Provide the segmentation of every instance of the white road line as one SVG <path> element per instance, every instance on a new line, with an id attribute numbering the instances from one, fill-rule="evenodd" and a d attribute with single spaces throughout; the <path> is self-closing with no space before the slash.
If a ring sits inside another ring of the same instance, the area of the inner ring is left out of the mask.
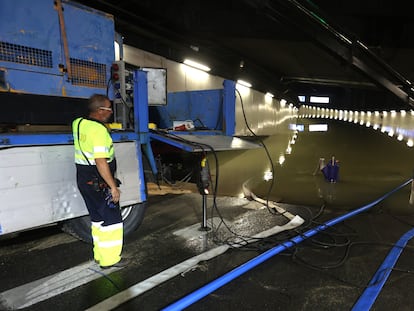
<path id="1" fill-rule="evenodd" d="M 40 279 L 0 293 L 0 309 L 5 310 L 13 310 L 25 308 L 40 302 L 58 295 L 96 279 L 102 277 L 102 271 L 96 263 L 91 261 L 85 263 L 44 278 Z M 106 270 L 105 269 L 105 274 L 121 269 L 119 268 L 111 268 Z"/>
<path id="2" fill-rule="evenodd" d="M 85 310 L 88 311 L 104 311 L 111 310 L 149 290 L 166 281 L 178 275 L 187 271 L 198 264 L 199 262 L 211 259 L 225 252 L 230 246 L 228 245 L 222 245 L 193 257 L 167 269 L 149 278 L 136 284 L 121 292 Z M 257 239 L 267 237 L 283 231 L 292 229 L 298 227 L 304 222 L 302 218 L 296 215 L 290 222 L 282 226 L 276 226 L 260 233 L 256 234 L 250 242 L 251 242 Z M 242 245 L 241 240 L 233 246 L 238 247 Z"/>

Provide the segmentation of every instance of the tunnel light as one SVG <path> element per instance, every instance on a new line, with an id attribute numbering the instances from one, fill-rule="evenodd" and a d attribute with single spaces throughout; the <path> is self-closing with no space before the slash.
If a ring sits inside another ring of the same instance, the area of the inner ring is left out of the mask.
<path id="1" fill-rule="evenodd" d="M 265 172 L 264 173 L 264 177 L 263 177 L 265 181 L 268 181 L 273 179 L 273 175 L 272 171 L 267 171 Z"/>
<path id="2" fill-rule="evenodd" d="M 273 98 L 274 96 L 272 93 L 268 92 L 265 94 L 265 96 Z"/>
<path id="3" fill-rule="evenodd" d="M 115 59 L 116 61 L 120 60 L 120 46 L 118 42 L 116 41 L 114 41 L 114 45 Z"/>
<path id="4" fill-rule="evenodd" d="M 305 131 L 304 130 L 304 125 L 302 124 L 290 124 L 289 123 L 288 128 L 291 130 L 295 131 L 295 134 L 292 136 L 296 139 L 297 138 L 297 134 L 296 133 Z"/>
<path id="5" fill-rule="evenodd" d="M 409 147 L 413 147 L 414 145 L 414 143 L 412 139 L 409 139 L 407 142 L 407 146 Z"/>
<path id="6" fill-rule="evenodd" d="M 285 162 L 285 156 L 284 155 L 280 155 L 279 158 L 278 163 L 279 161 L 280 166 L 281 165 Z"/>
<path id="7" fill-rule="evenodd" d="M 246 81 L 242 80 L 237 80 L 237 83 L 241 85 L 249 88 L 252 87 L 252 84 Z"/>
<path id="8" fill-rule="evenodd" d="M 281 106 L 283 106 L 288 102 L 284 99 L 281 99 L 280 102 Z"/>
<path id="9" fill-rule="evenodd" d="M 326 124 L 310 124 L 309 127 L 309 132 L 324 132 L 328 131 L 328 125 Z"/>
<path id="10" fill-rule="evenodd" d="M 191 60 L 189 59 L 185 59 L 183 63 L 189 66 L 200 70 L 205 71 L 207 72 L 211 70 L 210 67 L 207 66 Z"/>
<path id="11" fill-rule="evenodd" d="M 310 102 L 313 103 L 326 103 L 326 104 L 330 102 L 330 98 L 325 96 L 326 97 L 322 96 L 310 96 Z"/>

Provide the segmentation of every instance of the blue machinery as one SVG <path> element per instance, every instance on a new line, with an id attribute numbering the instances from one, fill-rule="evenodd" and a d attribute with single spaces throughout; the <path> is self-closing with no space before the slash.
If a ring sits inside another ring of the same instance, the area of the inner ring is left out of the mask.
<path id="1" fill-rule="evenodd" d="M 84 99 L 95 93 L 107 93 L 114 101 L 115 122 L 122 125 L 122 130 L 111 133 L 114 142 L 136 142 L 136 153 L 139 164 L 137 180 L 140 186 L 139 195 L 142 201 L 146 200 L 144 173 L 142 166 L 142 151 L 146 154 L 153 173 L 157 172 L 150 141 L 157 141 L 171 145 L 187 152 L 199 152 L 235 149 L 258 148 L 256 145 L 232 136 L 235 131 L 235 82 L 225 80 L 223 89 L 172 93 L 168 93 L 168 105 L 150 102 L 150 95 L 147 76 L 151 71 L 146 72 L 135 68 L 127 73 L 125 65 L 122 61 L 114 62 L 114 40 L 120 39 L 114 31 L 114 21 L 112 16 L 66 0 L 38 0 L 34 6 L 31 0 L 20 0 L 18 6 L 14 0 L 4 0 L 1 5 L 0 18 L 0 99 L 4 107 L 0 116 L 0 125 L 13 130 L 0 134 L 0 148 L 23 147 L 70 145 L 74 142 L 68 126 L 74 118 L 87 113 Z M 170 129 L 174 121 L 193 119 L 197 126 L 193 131 L 185 131 L 150 132 L 148 128 L 149 122 L 156 122 L 160 128 Z M 58 131 L 51 127 L 45 132 L 36 131 L 36 126 L 63 125 L 67 128 Z M 203 193 L 203 228 L 207 228 L 206 203 L 206 194 Z M 27 132 L 14 129 L 14 125 L 21 126 L 26 124 L 34 125 Z M 116 72 L 119 79 L 115 79 L 114 65 L 124 69 Z M 125 120 L 130 117 L 133 111 L 133 120 Z M 128 83 L 128 90 L 124 89 Z"/>
<path id="2" fill-rule="evenodd" d="M 0 234 L 6 234 L 79 217 L 86 215 L 87 211 L 77 192 L 73 163 L 73 139 L 69 124 L 77 117 L 87 113 L 86 99 L 95 93 L 106 94 L 112 99 L 111 70 L 115 55 L 114 42 L 116 38 L 113 16 L 66 0 L 38 0 L 35 5 L 29 0 L 16 1 L 5 0 L 1 2 L 0 19 L 0 101 L 2 105 L 0 144 L 3 159 L 7 159 L 1 171 L 3 178 L 1 182 L 2 194 L 8 205 L 0 207 L 1 221 Z M 118 166 L 120 177 L 124 179 L 124 208 L 135 213 L 126 213 L 126 219 L 139 225 L 138 217 L 130 217 L 143 209 L 146 193 L 142 163 L 142 150 L 149 153 L 148 120 L 148 106 L 136 104 L 147 97 L 146 72 L 136 72 L 135 86 L 136 108 L 133 116 L 136 121 L 132 130 L 112 133 L 113 140 L 120 151 L 120 157 L 127 167 Z M 22 221 L 22 216 L 31 212 L 32 204 L 40 204 L 43 208 L 29 221 Z M 29 197 L 36 196 L 36 200 L 27 203 L 21 195 L 23 191 Z"/>
<path id="3" fill-rule="evenodd" d="M 347 219 L 366 211 L 397 191 L 409 184 L 413 179 L 410 179 L 388 193 L 376 200 L 364 206 L 339 217 L 333 219 L 315 228 L 309 230 L 267 251 L 202 287 L 179 300 L 163 309 L 165 311 L 181 310 L 196 302 L 219 288 L 274 256 L 290 248 L 312 236 Z M 353 308 L 354 311 L 365 311 L 373 304 L 387 278 L 390 273 L 390 269 L 396 261 L 407 241 L 414 236 L 414 230 L 409 230 L 400 240 L 387 257 L 386 260 L 375 275 L 370 284 L 375 286 L 367 289 Z"/>
<path id="4" fill-rule="evenodd" d="M 5 0 L 1 2 L 0 21 L 0 89 L 7 91 L 53 96 L 88 97 L 94 93 L 100 93 L 105 90 L 110 73 L 110 66 L 115 58 L 114 51 L 114 41 L 115 35 L 113 16 L 71 2 L 58 0 L 53 6 L 53 1 L 38 0 L 34 6 L 32 0 L 21 0 L 17 3 L 12 0 Z"/>

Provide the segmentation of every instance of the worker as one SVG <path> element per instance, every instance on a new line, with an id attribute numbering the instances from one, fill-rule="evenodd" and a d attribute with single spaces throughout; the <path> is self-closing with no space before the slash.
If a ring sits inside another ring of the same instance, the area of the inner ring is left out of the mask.
<path id="1" fill-rule="evenodd" d="M 75 119 L 72 124 L 75 152 L 75 160 L 77 176 L 77 185 L 88 209 L 91 220 L 91 229 L 93 244 L 93 254 L 95 260 L 103 269 L 113 267 L 125 267 L 128 263 L 128 259 L 121 257 L 123 242 L 123 224 L 119 206 L 120 195 L 117 180 L 114 176 L 116 169 L 116 161 L 114 151 L 113 142 L 108 130 L 104 123 L 108 121 L 112 114 L 111 102 L 106 95 L 95 94 L 88 99 L 88 117 Z"/>

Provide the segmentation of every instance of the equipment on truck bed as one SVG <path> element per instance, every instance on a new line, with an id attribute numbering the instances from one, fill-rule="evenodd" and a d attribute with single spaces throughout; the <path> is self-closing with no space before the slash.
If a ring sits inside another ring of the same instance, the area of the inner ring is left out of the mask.
<path id="1" fill-rule="evenodd" d="M 62 221 L 66 229 L 84 240 L 90 240 L 89 221 L 84 203 L 78 191 L 75 178 L 73 141 L 70 125 L 73 119 L 86 113 L 86 98 L 96 93 L 113 95 L 111 84 L 111 67 L 115 60 L 114 41 L 120 38 L 115 32 L 113 16 L 69 1 L 38 0 L 34 6 L 31 0 L 6 0 L 1 2 L 0 19 L 0 92 L 1 103 L 7 107 L 0 116 L 3 132 L 0 136 L 0 157 L 4 164 L 0 169 L 0 189 L 4 203 L 0 208 L 0 234 L 6 234 Z M 145 211 L 146 196 L 141 147 L 147 142 L 147 124 L 142 131 L 143 122 L 139 122 L 138 117 L 147 123 L 147 106 L 135 107 L 131 101 L 133 125 L 126 131 L 111 132 L 119 163 L 117 176 L 121 181 L 121 205 L 126 235 L 136 229 L 142 221 Z M 134 86 L 134 98 L 147 98 L 147 91 L 141 85 L 146 85 L 146 72 L 134 72 L 135 84 L 140 80 L 140 87 Z"/>

